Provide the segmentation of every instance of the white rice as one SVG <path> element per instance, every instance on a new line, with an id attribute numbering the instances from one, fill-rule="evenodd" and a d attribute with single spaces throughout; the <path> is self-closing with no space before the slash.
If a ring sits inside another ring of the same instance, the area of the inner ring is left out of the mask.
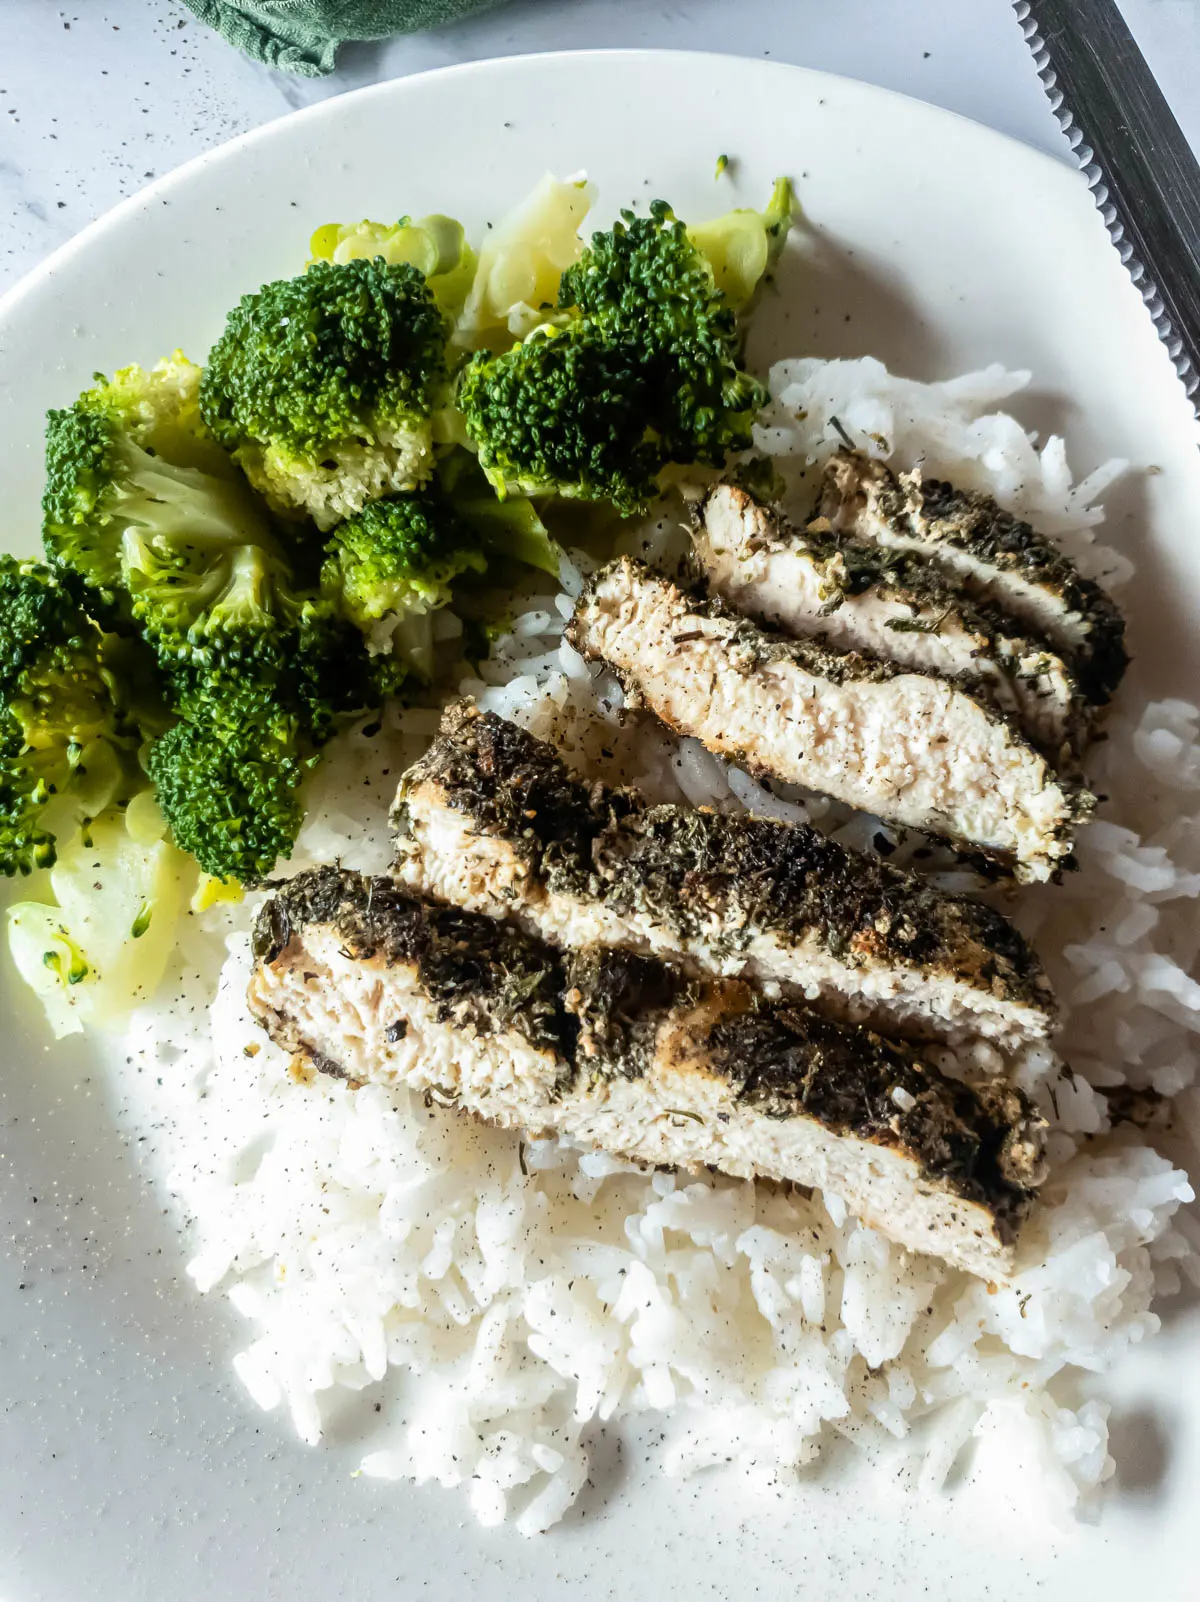
<path id="1" fill-rule="evenodd" d="M 527 1143 L 397 1092 L 296 1082 L 244 1010 L 249 907 L 210 916 L 189 933 L 177 999 L 142 1011 L 130 1033 L 144 1118 L 170 1130 L 171 1185 L 193 1222 L 195 1285 L 227 1294 L 249 1327 L 234 1367 L 260 1407 L 287 1411 L 302 1438 L 314 1444 L 350 1394 L 368 1390 L 378 1406 L 362 1436 L 364 1474 L 462 1487 L 475 1517 L 535 1534 L 563 1517 L 586 1480 L 588 1429 L 651 1409 L 664 1415 L 663 1472 L 679 1476 L 727 1460 L 785 1473 L 811 1461 L 832 1432 L 874 1451 L 912 1454 L 923 1488 L 940 1487 L 975 1434 L 989 1450 L 1002 1416 L 1030 1435 L 1047 1470 L 1047 1506 L 1074 1504 L 1111 1474 L 1104 1402 L 1077 1400 L 1077 1375 L 1101 1371 L 1159 1326 L 1151 1298 L 1200 1276 L 1187 1178 L 1128 1126 L 1109 1136 L 1102 1089 L 1125 1085 L 1178 1097 L 1181 1117 L 1200 1133 L 1195 1093 L 1200 986 L 1190 977 L 1200 946 L 1200 711 L 1176 700 L 1148 703 L 1131 675 L 1094 768 L 1109 802 L 1080 845 L 1081 871 L 1064 885 L 1024 893 L 1016 912 L 1043 952 L 1069 1014 L 1061 1048 L 1073 1075 L 1044 1047 L 1008 1065 L 1053 1117 L 1056 1166 L 1011 1285 L 993 1287 L 901 1250 L 849 1217 L 837 1196 L 807 1198 L 718 1177 L 653 1174 L 554 1142 Z M 983 488 L 1056 535 L 1086 567 L 1118 585 L 1132 570 L 1126 558 L 1093 543 L 1099 496 L 1121 463 L 1073 485 L 1061 440 L 1037 447 L 1016 421 L 994 410 L 1027 380 L 996 368 L 933 386 L 902 381 L 870 362 L 782 362 L 772 373 L 773 407 L 758 442 L 797 473 L 839 442 L 831 417 L 869 450 Z M 774 796 L 699 748 L 620 721 L 620 692 L 557 638 L 589 562 L 580 551 L 564 569 L 564 594 L 535 596 L 468 689 L 486 705 L 560 740 L 580 765 L 618 774 L 661 796 L 812 820 L 869 850 L 881 828 L 799 792 Z M 295 860 L 386 867 L 386 808 L 399 773 L 434 733 L 433 712 L 392 713 L 378 736 L 347 735 L 323 768 Z M 667 524 L 629 536 L 665 552 L 673 534 Z M 997 1054 L 983 1047 L 954 1071 L 995 1070 Z M 227 945 L 216 1004 L 206 1008 Z M 899 841 L 900 861 L 921 842 Z"/>

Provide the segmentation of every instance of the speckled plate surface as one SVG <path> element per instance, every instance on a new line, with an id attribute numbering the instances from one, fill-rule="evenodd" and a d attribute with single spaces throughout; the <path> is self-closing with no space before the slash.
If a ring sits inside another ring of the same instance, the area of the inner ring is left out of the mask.
<path id="1" fill-rule="evenodd" d="M 798 1486 L 766 1486 L 718 1472 L 681 1485 L 653 1478 L 654 1433 L 596 1439 L 593 1481 L 568 1521 L 538 1542 L 472 1526 L 457 1495 L 352 1478 L 355 1450 L 336 1430 L 318 1451 L 296 1444 L 284 1419 L 254 1412 L 229 1370 L 234 1315 L 195 1296 L 183 1274 L 187 1239 L 107 1085 L 99 1041 L 50 1049 L 6 967 L 0 975 L 0 1206 L 5 1245 L 0 1280 L 0 1582 L 6 1602 L 150 1599 L 463 1597 L 781 1597 L 852 1602 L 1058 1595 L 1107 1602 L 1149 1589 L 1158 1602 L 1195 1596 L 1193 1511 L 1200 1482 L 1200 1317 L 1195 1306 L 1172 1313 L 1162 1336 L 1107 1381 L 1119 1469 L 1094 1523 L 1048 1526 L 1033 1477 L 1014 1472 L 966 1478 L 952 1497 L 926 1501 L 835 1448 Z M 754 354 L 874 355 L 923 379 L 999 360 L 1037 375 L 1020 412 L 1030 425 L 1066 432 L 1078 472 L 1114 454 L 1160 469 L 1110 497 L 1110 536 L 1138 557 L 1132 640 L 1155 690 L 1195 698 L 1200 654 L 1200 459 L 1195 421 L 1077 174 L 950 114 L 856 83 L 768 63 L 681 54 L 610 52 L 508 59 L 402 80 L 322 104 L 226 146 L 146 190 L 85 232 L 0 303 L 0 543 L 17 551 L 37 545 L 42 411 L 73 396 L 94 370 L 157 357 L 178 345 L 202 354 L 240 293 L 297 267 L 313 225 L 329 218 L 449 210 L 477 229 L 547 170 L 586 170 L 600 184 L 602 212 L 664 194 L 685 217 L 761 200 L 778 171 L 796 177 L 809 222 L 756 329 Z M 734 180 L 714 189 L 714 158 L 735 156 Z"/>

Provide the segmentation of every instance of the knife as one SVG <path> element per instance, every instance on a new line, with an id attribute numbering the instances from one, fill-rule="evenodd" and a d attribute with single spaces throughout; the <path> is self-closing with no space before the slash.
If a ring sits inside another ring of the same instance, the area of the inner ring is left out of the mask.
<path id="1" fill-rule="evenodd" d="M 1200 416 L 1200 166 L 1113 0 L 1014 0 L 1014 8 L 1057 120 L 1067 136 L 1115 246 L 1141 294 L 1195 410 Z"/>

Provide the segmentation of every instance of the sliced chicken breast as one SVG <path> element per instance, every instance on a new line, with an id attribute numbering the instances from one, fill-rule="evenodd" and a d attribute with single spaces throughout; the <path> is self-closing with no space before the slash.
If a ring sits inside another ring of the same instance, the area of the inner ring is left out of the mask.
<path id="1" fill-rule="evenodd" d="M 1099 584 L 1082 576 L 1068 557 L 1052 543 L 983 495 L 961 491 L 944 482 L 923 478 L 919 471 L 896 476 L 885 465 L 856 452 L 840 452 L 828 461 L 818 510 L 835 531 L 894 550 L 916 552 L 960 581 L 972 594 L 993 603 L 1068 655 L 1082 690 L 1098 705 L 1109 701 L 1128 665 L 1123 615 Z"/>
<path id="2" fill-rule="evenodd" d="M 714 486 L 696 510 L 692 532 L 696 562 L 710 589 L 731 606 L 787 633 L 820 638 L 838 650 L 851 650 L 923 672 L 981 682 L 1057 765 L 1079 760 L 1094 708 L 1081 693 L 1069 666 L 1045 641 L 1031 640 L 972 602 L 954 582 L 916 555 L 860 542 L 832 532 L 823 518 L 800 530 L 732 483 Z"/>
<path id="3" fill-rule="evenodd" d="M 892 1239 L 991 1279 L 1009 1272 L 1017 1232 L 1043 1177 L 1046 1126 L 1022 1092 L 1004 1085 L 977 1091 L 946 1077 L 914 1053 L 867 1031 L 833 1023 L 799 1006 L 769 1002 L 741 981 L 697 981 L 651 958 L 593 948 L 566 957 L 503 922 L 413 898 L 390 881 L 328 868 L 302 874 L 266 904 L 258 919 L 249 1006 L 276 1040 L 316 1068 L 352 1081 L 404 1085 L 499 1124 L 536 1134 L 558 1133 L 634 1160 L 791 1181 L 836 1192 L 854 1212 Z"/>
<path id="4" fill-rule="evenodd" d="M 714 600 L 699 600 L 627 556 L 600 569 L 582 593 L 565 635 L 576 650 L 613 668 L 633 704 L 644 704 L 669 726 L 755 773 L 802 785 L 899 824 L 914 827 L 984 852 L 1025 880 L 1051 879 L 1069 859 L 1075 828 L 1095 802 L 1079 785 L 1060 776 L 1004 713 L 974 686 L 917 673 L 806 639 L 790 639 L 761 630 Z"/>
<path id="5" fill-rule="evenodd" d="M 1056 1011 L 1048 982 L 1030 946 L 1000 913 L 967 898 L 939 893 L 918 877 L 846 850 L 814 828 L 646 802 L 636 791 L 587 783 L 572 775 L 554 748 L 504 719 L 461 701 L 446 710 L 439 739 L 402 779 L 393 816 L 397 832 L 396 876 L 413 890 L 495 917 L 510 917 L 530 933 L 559 946 L 611 945 L 676 960 L 693 972 L 779 983 L 827 1013 L 901 1035 L 959 1040 L 982 1036 L 1009 1047 L 1052 1033 Z"/>

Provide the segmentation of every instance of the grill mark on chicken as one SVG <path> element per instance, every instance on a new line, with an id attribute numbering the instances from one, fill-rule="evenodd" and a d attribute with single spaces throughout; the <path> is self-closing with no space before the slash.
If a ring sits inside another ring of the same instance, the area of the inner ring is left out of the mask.
<path id="1" fill-rule="evenodd" d="M 958 490 L 945 482 L 923 478 L 919 470 L 897 477 L 884 465 L 857 452 L 843 451 L 828 460 L 817 511 L 838 531 L 888 547 L 917 552 L 958 579 L 971 593 L 997 605 L 1002 611 L 1037 630 L 1068 655 L 1084 693 L 1100 706 L 1110 699 L 1128 666 L 1124 619 L 1117 605 L 1099 584 L 1081 575 L 1071 560 L 1053 543 L 985 495 Z"/>
<path id="2" fill-rule="evenodd" d="M 628 556 L 604 566 L 586 585 L 566 630 L 567 641 L 587 659 L 602 661 L 617 674 L 632 705 L 646 705 L 665 725 L 758 774 L 805 785 L 870 813 L 976 849 L 1024 880 L 1049 880 L 1069 864 L 1074 830 L 1095 802 L 1077 781 L 1058 775 L 1015 725 L 975 686 L 921 674 L 803 638 L 791 639 L 760 629 L 713 599 L 697 599 Z"/>
<path id="3" fill-rule="evenodd" d="M 582 781 L 573 776 L 553 747 L 497 716 L 462 701 L 446 709 L 439 738 L 401 781 L 393 814 L 397 837 L 397 875 L 415 890 L 497 917 L 511 916 L 530 932 L 557 945 L 603 942 L 681 961 L 693 971 L 781 982 L 827 1012 L 896 1033 L 956 1040 L 982 1035 L 1010 1046 L 1051 1033 L 1056 1015 L 1049 984 L 1032 949 L 1001 914 L 968 898 L 939 893 L 918 876 L 848 851 L 810 826 L 647 803 L 635 790 Z"/>
<path id="4" fill-rule="evenodd" d="M 1045 641 L 1025 638 L 987 607 L 974 605 L 958 585 L 916 554 L 866 543 L 833 533 L 828 520 L 817 520 L 800 531 L 734 483 L 715 485 L 693 512 L 692 535 L 696 566 L 712 591 L 733 608 L 783 631 L 821 638 L 837 649 L 857 651 L 920 671 L 976 681 L 1012 714 L 1055 765 L 1076 763 L 1085 745 L 1093 710 L 1066 663 Z"/>
<path id="5" fill-rule="evenodd" d="M 974 1090 L 943 1075 L 911 1050 L 864 1030 L 834 1023 L 798 1006 L 770 1001 L 739 980 L 702 981 L 635 953 L 597 949 L 564 955 L 492 919 L 432 905 L 404 893 L 393 881 L 324 867 L 289 881 L 260 912 L 254 935 L 256 966 L 248 995 L 252 1013 L 285 1049 L 359 1083 L 370 1081 L 444 1093 L 466 1110 L 507 1127 L 562 1133 L 635 1160 L 761 1176 L 835 1190 L 852 1210 L 891 1238 L 990 1278 L 1009 1271 L 1017 1232 L 1043 1178 L 1046 1125 L 1025 1095 L 1009 1085 Z"/>

